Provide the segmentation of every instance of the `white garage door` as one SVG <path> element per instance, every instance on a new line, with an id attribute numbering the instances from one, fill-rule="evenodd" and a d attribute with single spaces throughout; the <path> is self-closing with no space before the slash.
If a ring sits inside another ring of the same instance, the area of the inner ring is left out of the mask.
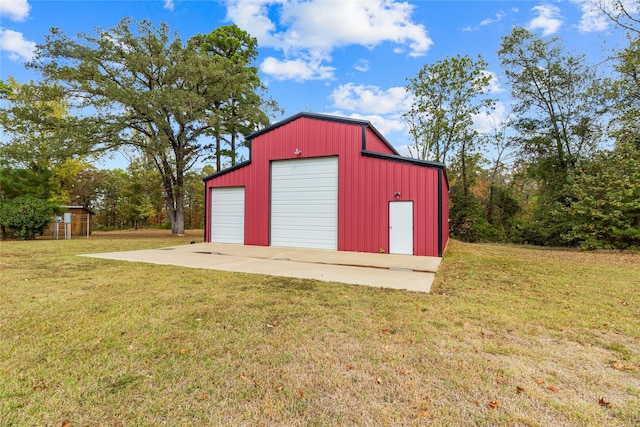
<path id="1" fill-rule="evenodd" d="M 211 217 L 211 241 L 218 243 L 235 243 L 244 244 L 244 221 L 245 191 L 244 187 L 224 187 L 220 188 L 212 188 L 211 193 L 212 214 Z"/>
<path id="2" fill-rule="evenodd" d="M 272 162 L 271 177 L 271 246 L 279 246 L 330 249 L 337 250 L 338 200 L 338 157 L 326 157 L 322 158 L 288 160 Z"/>

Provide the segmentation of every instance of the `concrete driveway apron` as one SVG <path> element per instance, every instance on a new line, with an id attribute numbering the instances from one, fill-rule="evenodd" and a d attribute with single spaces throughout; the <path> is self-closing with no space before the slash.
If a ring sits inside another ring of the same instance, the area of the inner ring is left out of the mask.
<path id="1" fill-rule="evenodd" d="M 334 251 L 328 250 L 254 246 L 217 243 L 201 243 L 156 249 L 81 255 L 86 257 L 181 266 L 185 267 L 270 275 L 361 285 L 425 292 L 429 292 L 441 259 L 436 257 Z"/>

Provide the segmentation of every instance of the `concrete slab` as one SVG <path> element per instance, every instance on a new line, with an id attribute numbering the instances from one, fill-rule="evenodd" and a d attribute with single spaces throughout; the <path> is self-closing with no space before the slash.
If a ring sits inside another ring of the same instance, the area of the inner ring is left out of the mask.
<path id="1" fill-rule="evenodd" d="M 201 243 L 157 249 L 82 255 L 88 257 L 160 264 L 176 265 L 186 267 L 261 274 L 372 286 L 424 292 L 429 292 L 440 262 L 440 258 L 413 256 L 331 251 L 325 250 L 253 246 L 213 243 Z"/>

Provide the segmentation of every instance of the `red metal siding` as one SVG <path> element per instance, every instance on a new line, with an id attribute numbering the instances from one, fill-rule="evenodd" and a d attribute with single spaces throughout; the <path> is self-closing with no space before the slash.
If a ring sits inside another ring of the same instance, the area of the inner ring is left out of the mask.
<path id="1" fill-rule="evenodd" d="M 270 161 L 275 160 L 338 155 L 338 250 L 345 251 L 378 252 L 382 249 L 387 254 L 389 250 L 389 202 L 395 200 L 412 200 L 414 204 L 414 255 L 438 256 L 438 169 L 362 155 L 362 129 L 360 125 L 302 117 L 284 125 L 259 135 L 252 140 L 251 164 L 207 181 L 207 198 L 212 187 L 245 186 L 245 245 L 269 245 L 269 225 Z M 367 150 L 391 154 L 391 150 L 368 128 L 366 134 Z M 211 240 L 209 226 L 205 233 L 207 242 Z M 442 220 L 444 225 L 448 217 L 444 214 Z M 401 193 L 398 199 L 395 195 L 396 190 Z M 299 156 L 295 154 L 296 149 L 302 152 Z M 448 199 L 444 191 L 443 201 Z"/>
<path id="2" fill-rule="evenodd" d="M 340 160 L 339 192 L 340 196 L 339 213 L 339 250 L 369 252 L 389 251 L 388 204 L 394 200 L 412 200 L 414 204 L 414 255 L 438 256 L 438 232 L 437 169 L 374 158 L 363 157 L 358 153 L 354 156 L 343 156 Z M 400 196 L 396 198 L 395 191 L 400 191 Z"/>
<path id="3" fill-rule="evenodd" d="M 368 127 L 366 130 L 366 149 L 371 151 L 388 154 L 395 154 L 393 150 L 379 138 L 377 134 Z"/>

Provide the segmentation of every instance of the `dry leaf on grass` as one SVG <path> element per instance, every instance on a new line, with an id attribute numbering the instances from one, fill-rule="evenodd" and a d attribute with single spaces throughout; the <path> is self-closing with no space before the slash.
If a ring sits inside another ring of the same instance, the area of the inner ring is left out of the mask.
<path id="1" fill-rule="evenodd" d="M 346 368 L 347 371 L 349 371 L 353 369 L 354 369 L 356 368 L 352 365 L 347 365 Z"/>
<path id="2" fill-rule="evenodd" d="M 426 410 L 419 410 L 417 415 L 420 417 L 430 418 L 431 416 L 430 412 Z"/>
<path id="3" fill-rule="evenodd" d="M 516 386 L 516 391 L 519 395 L 520 394 L 524 392 L 524 388 L 519 386 Z"/>
<path id="4" fill-rule="evenodd" d="M 500 405 L 501 404 L 497 401 L 490 401 L 486 406 L 489 410 L 493 410 L 499 407 Z"/>
<path id="5" fill-rule="evenodd" d="M 301 399 L 303 396 L 304 395 L 302 391 L 300 390 L 299 389 L 296 393 L 296 397 L 299 399 Z"/>
<path id="6" fill-rule="evenodd" d="M 611 407 L 611 403 L 607 401 L 602 397 L 598 400 L 599 405 L 603 406 L 604 407 L 609 408 Z"/>
<path id="7" fill-rule="evenodd" d="M 614 369 L 624 371 L 635 371 L 635 367 L 631 365 L 626 365 L 615 363 L 614 363 L 610 366 Z"/>
<path id="8" fill-rule="evenodd" d="M 547 388 L 550 390 L 556 393 L 558 392 L 558 388 L 552 385 L 548 386 Z"/>
<path id="9" fill-rule="evenodd" d="M 185 354 L 187 353 L 187 349 L 186 348 L 182 348 L 180 351 L 180 353 L 184 355 Z"/>
<path id="10" fill-rule="evenodd" d="M 540 379 L 536 379 L 536 383 L 539 384 L 543 384 L 545 381 L 546 380 Z"/>

